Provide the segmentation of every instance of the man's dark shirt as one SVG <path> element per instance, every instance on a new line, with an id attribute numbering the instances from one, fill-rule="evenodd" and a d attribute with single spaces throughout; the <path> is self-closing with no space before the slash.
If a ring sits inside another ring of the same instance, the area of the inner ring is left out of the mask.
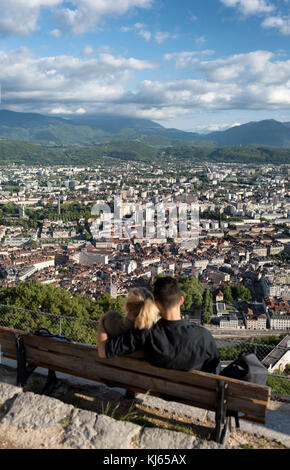
<path id="1" fill-rule="evenodd" d="M 148 361 L 152 365 L 163 368 L 181 370 L 200 370 L 214 373 L 219 362 L 219 354 L 214 340 L 210 332 L 202 327 L 194 326 L 185 320 L 169 321 L 161 318 L 151 329 L 141 330 L 133 329 L 120 336 L 108 339 L 106 343 L 106 357 L 111 358 L 125 354 L 130 354 L 137 350 L 144 349 L 144 359 Z"/>

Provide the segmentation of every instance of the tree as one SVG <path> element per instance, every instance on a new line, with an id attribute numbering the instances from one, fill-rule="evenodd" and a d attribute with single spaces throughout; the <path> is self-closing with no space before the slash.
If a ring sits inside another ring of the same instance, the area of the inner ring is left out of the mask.
<path id="1" fill-rule="evenodd" d="M 101 299 L 96 300 L 81 294 L 71 295 L 69 291 L 50 285 L 44 285 L 37 281 L 31 281 L 29 282 L 20 282 L 16 287 L 10 288 L 5 288 L 0 291 L 0 303 L 9 306 L 19 307 L 21 310 L 7 308 L 2 308 L 0 314 L 1 320 L 1 324 L 9 327 L 29 331 L 39 327 L 47 328 L 54 333 L 58 333 L 59 329 L 59 323 L 58 316 L 67 317 L 73 317 L 82 321 L 76 321 L 72 319 L 61 319 L 61 328 L 62 334 L 69 337 L 75 341 L 91 344 L 96 342 L 96 326 L 84 320 L 92 320 L 96 321 L 109 309 L 121 309 L 124 302 L 124 297 L 116 299 L 111 298 L 109 294 L 104 294 Z M 53 315 L 46 315 L 37 312 L 45 312 Z M 31 313 L 26 310 L 31 310 Z"/>
<path id="2" fill-rule="evenodd" d="M 252 299 L 252 295 L 250 290 L 244 286 L 242 285 L 232 285 L 231 287 L 232 297 L 236 300 L 240 299 L 246 301 L 250 302 Z"/>
<path id="3" fill-rule="evenodd" d="M 202 322 L 205 323 L 210 323 L 213 313 L 213 299 L 211 291 L 208 289 L 206 289 L 204 293 L 203 299 L 203 303 Z"/>
<path id="4" fill-rule="evenodd" d="M 233 301 L 232 293 L 231 288 L 230 286 L 226 285 L 224 285 L 222 289 L 224 297 L 225 304 L 226 303 L 231 304 Z"/>
<path id="5" fill-rule="evenodd" d="M 184 303 L 181 310 L 189 310 L 193 308 L 201 307 L 203 300 L 203 294 L 204 290 L 200 284 L 197 278 L 193 276 L 189 277 L 185 276 L 180 276 L 178 281 L 181 288 L 181 291 L 184 298 Z"/>

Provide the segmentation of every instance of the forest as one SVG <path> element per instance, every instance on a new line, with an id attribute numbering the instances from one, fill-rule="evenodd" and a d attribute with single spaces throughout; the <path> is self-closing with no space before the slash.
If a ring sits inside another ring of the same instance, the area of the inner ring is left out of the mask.
<path id="1" fill-rule="evenodd" d="M 153 140 L 143 142 L 143 136 L 137 139 L 133 140 L 111 141 L 85 145 L 66 146 L 68 145 L 51 146 L 4 139 L 0 139 L 0 165 L 5 165 L 11 163 L 37 165 L 93 165 L 97 164 L 110 165 L 118 160 L 133 161 L 142 161 L 146 162 L 175 160 L 180 161 L 189 160 L 193 162 L 237 163 L 254 164 L 290 164 L 290 149 L 262 146 L 239 146 L 217 147 L 210 145 L 191 143 L 173 140 L 169 146 L 162 138 L 158 143 L 158 136 Z"/>
<path id="2" fill-rule="evenodd" d="M 36 281 L 29 282 L 21 282 L 12 288 L 2 288 L 0 292 L 0 324 L 7 327 L 27 331 L 31 331 L 40 327 L 49 329 L 52 333 L 56 334 L 60 332 L 61 326 L 61 334 L 76 342 L 92 344 L 96 344 L 97 322 L 102 315 L 109 310 L 117 310 L 122 312 L 125 299 L 122 295 L 115 300 L 106 292 L 97 299 L 93 299 L 82 294 L 76 294 L 72 296 L 70 292 L 64 289 L 51 285 L 46 285 Z M 12 306 L 17 308 L 2 307 L 4 306 Z"/>

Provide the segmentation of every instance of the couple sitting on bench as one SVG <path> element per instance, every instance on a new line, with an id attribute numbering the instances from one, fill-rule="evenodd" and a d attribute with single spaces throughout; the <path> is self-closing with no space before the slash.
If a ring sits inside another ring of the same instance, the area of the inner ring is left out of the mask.
<path id="1" fill-rule="evenodd" d="M 219 373 L 220 367 L 219 353 L 214 340 L 210 332 L 204 328 L 192 325 L 186 320 L 181 318 L 181 307 L 184 301 L 178 282 L 174 278 L 168 277 L 158 278 L 154 285 L 154 297 L 147 289 L 141 288 L 132 289 L 128 295 L 125 307 L 127 317 L 123 318 L 116 312 L 109 312 L 101 318 L 98 331 L 98 353 L 100 358 L 112 358 L 126 354 L 130 354 L 138 350 L 144 350 L 144 359 L 152 365 L 163 368 L 187 371 L 192 370 L 198 370 L 211 373 Z"/>

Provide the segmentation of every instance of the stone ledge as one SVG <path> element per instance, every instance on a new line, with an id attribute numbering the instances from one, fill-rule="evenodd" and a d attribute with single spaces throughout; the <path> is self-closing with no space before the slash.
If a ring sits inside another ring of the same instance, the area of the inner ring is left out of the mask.
<path id="1" fill-rule="evenodd" d="M 119 421 L 105 415 L 101 415 L 90 411 L 78 409 L 64 403 L 60 400 L 43 395 L 38 395 L 31 392 L 24 392 L 18 387 L 0 382 L 1 405 L 0 414 L 0 436 L 9 436 L 9 440 L 14 442 L 15 448 L 45 448 L 94 449 L 180 449 L 203 448 L 227 448 L 225 446 L 200 440 L 185 433 L 159 429 L 148 429 L 142 430 L 141 426 L 125 421 Z"/>
<path id="2" fill-rule="evenodd" d="M 72 412 L 74 407 L 66 404 L 59 400 L 42 395 L 37 395 L 31 392 L 23 392 L 16 395 L 8 411 L 4 415 L 1 420 L 1 424 L 13 426 L 19 428 L 40 429 L 57 426 L 63 423 Z"/>
<path id="3" fill-rule="evenodd" d="M 11 399 L 18 395 L 18 394 L 22 393 L 22 389 L 20 387 L 16 387 L 16 386 L 1 382 L 0 383 L 0 409 L 2 405 L 3 406 L 6 401 Z"/>
<path id="4" fill-rule="evenodd" d="M 92 412 L 78 409 L 79 410 L 74 410 L 71 421 L 67 429 L 63 443 L 67 446 L 73 449 L 127 449 L 132 448 L 132 442 L 137 439 L 141 431 L 141 427 L 130 422 L 118 421 L 105 415 L 98 415 Z"/>

